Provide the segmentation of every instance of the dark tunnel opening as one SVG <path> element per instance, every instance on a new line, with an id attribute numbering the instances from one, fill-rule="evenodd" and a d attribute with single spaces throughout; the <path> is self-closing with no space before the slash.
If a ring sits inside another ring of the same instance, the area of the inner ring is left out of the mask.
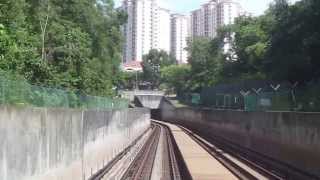
<path id="1" fill-rule="evenodd" d="M 151 111 L 151 119 L 158 120 L 160 121 L 162 119 L 161 116 L 161 109 L 153 109 L 149 110 Z"/>

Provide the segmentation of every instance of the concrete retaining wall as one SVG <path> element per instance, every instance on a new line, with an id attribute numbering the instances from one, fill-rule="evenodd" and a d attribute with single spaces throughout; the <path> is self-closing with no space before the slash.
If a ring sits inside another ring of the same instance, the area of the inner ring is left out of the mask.
<path id="1" fill-rule="evenodd" d="M 134 109 L 107 111 L 91 111 L 52 109 L 19 108 L 9 107 L 0 107 L 0 174 L 1 180 L 52 180 L 56 180 L 87 179 L 110 161 L 125 148 L 127 147 L 150 126 L 150 111 L 146 109 Z"/>
<path id="2" fill-rule="evenodd" d="M 125 98 L 131 100 L 129 101 L 133 101 L 136 95 L 149 95 L 160 96 L 164 96 L 165 94 L 164 92 L 160 91 L 155 91 L 151 90 L 153 91 L 145 90 L 135 90 L 131 91 L 119 91 L 119 94 L 120 92 L 122 98 Z"/>
<path id="3" fill-rule="evenodd" d="M 176 123 L 182 124 L 187 127 L 209 135 L 220 136 L 229 140 L 237 144 L 251 149 L 287 163 L 295 166 L 301 169 L 320 175 L 320 113 L 306 113 L 284 112 L 254 112 L 232 111 L 224 110 L 196 109 L 184 108 L 178 109 L 166 108 L 161 110 L 160 116 L 164 120 Z"/>
<path id="4" fill-rule="evenodd" d="M 162 100 L 165 97 L 161 95 L 136 95 L 134 101 L 135 105 L 138 107 L 144 107 L 152 109 L 158 109 Z"/>

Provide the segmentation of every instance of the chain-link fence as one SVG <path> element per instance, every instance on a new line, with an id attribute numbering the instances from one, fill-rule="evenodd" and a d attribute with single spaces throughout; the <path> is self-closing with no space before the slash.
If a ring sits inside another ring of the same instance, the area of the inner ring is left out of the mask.
<path id="1" fill-rule="evenodd" d="M 231 109 L 251 111 L 320 111 L 320 81 L 316 81 L 304 84 L 294 83 L 294 84 L 287 82 L 281 83 L 266 81 L 242 81 L 242 82 L 226 84 L 219 84 L 215 86 L 202 89 L 200 93 L 200 106 L 222 109 Z M 191 102 L 192 98 L 191 93 L 181 93 L 178 98 L 183 102 Z"/>
<path id="2" fill-rule="evenodd" d="M 199 106 L 201 102 L 200 100 L 201 98 L 199 93 L 179 93 L 177 96 L 177 100 L 182 103 L 186 105 L 193 106 Z"/>
<path id="3" fill-rule="evenodd" d="M 23 81 L 12 81 L 0 76 L 0 104 L 13 105 L 29 106 L 40 107 L 68 108 L 98 109 L 117 109 L 128 108 L 129 100 L 125 99 L 91 96 L 81 93 L 78 91 L 70 91 L 59 89 L 43 87 L 29 84 Z"/>
<path id="4" fill-rule="evenodd" d="M 266 110 L 273 111 L 289 111 L 294 110 L 295 107 L 293 102 L 292 99 L 290 92 L 286 91 L 281 91 L 283 92 L 264 92 L 257 94 L 250 94 L 246 96 L 242 97 L 244 98 L 244 109 L 248 111 Z"/>

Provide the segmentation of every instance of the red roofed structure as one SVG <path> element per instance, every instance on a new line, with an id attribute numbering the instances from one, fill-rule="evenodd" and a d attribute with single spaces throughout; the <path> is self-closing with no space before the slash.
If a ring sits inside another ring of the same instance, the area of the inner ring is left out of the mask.
<path id="1" fill-rule="evenodd" d="M 122 70 L 127 71 L 142 71 L 143 69 L 142 70 L 142 66 L 141 62 L 137 61 L 129 61 L 131 62 L 123 63 L 121 66 Z"/>

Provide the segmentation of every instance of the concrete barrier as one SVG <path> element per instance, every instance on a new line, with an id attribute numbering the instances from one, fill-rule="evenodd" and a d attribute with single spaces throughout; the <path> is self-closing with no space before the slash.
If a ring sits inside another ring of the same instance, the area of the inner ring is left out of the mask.
<path id="1" fill-rule="evenodd" d="M 312 173 L 320 175 L 320 113 L 308 113 L 286 112 L 249 112 L 225 110 L 200 109 L 182 108 L 176 109 L 170 108 L 161 109 L 160 116 L 165 121 L 181 124 L 191 129 L 207 134 L 222 137 L 237 144 L 263 154 Z"/>
<path id="2" fill-rule="evenodd" d="M 88 111 L 65 109 L 40 109 L 30 108 L 0 107 L 0 174 L 1 180 L 58 180 L 87 179 L 114 158 L 119 153 L 127 147 L 147 129 L 150 125 L 150 111 L 146 109 L 133 109 L 106 111 Z"/>

